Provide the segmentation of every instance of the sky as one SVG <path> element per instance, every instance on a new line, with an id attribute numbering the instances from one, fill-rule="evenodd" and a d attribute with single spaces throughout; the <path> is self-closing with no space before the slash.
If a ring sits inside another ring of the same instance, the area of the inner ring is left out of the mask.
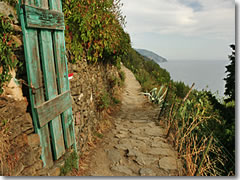
<path id="1" fill-rule="evenodd" d="M 127 23 L 125 29 L 126 32 L 130 34 L 133 48 L 140 48 L 150 50 L 169 60 L 228 60 L 228 55 L 231 54 L 230 44 L 235 43 L 235 0 L 120 0 L 123 4 L 122 11 L 126 18 Z"/>

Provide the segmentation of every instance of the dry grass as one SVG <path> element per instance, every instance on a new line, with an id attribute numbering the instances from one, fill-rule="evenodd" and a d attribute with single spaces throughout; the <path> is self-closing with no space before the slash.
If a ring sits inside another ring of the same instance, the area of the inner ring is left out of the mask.
<path id="1" fill-rule="evenodd" d="M 175 147 L 178 151 L 180 156 L 184 161 L 186 170 L 185 174 L 188 176 L 194 176 L 198 175 L 203 176 L 219 176 L 225 171 L 221 169 L 219 167 L 220 164 L 224 168 L 223 159 L 225 158 L 223 152 L 221 151 L 221 147 L 217 146 L 212 135 L 207 137 L 198 131 L 201 131 L 201 126 L 209 121 L 209 120 L 216 119 L 214 115 L 206 115 L 206 107 L 201 103 L 194 101 L 186 101 L 189 95 L 191 90 L 189 92 L 183 100 L 178 102 L 176 100 L 170 107 L 168 116 L 167 121 L 167 132 L 166 136 L 172 140 Z"/>

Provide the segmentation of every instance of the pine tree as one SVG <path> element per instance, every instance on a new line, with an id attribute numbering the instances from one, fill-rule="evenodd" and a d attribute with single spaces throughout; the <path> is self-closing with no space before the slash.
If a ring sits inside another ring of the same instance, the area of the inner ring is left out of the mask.
<path id="1" fill-rule="evenodd" d="M 225 90 L 224 94 L 229 97 L 226 99 L 225 100 L 226 102 L 235 101 L 235 45 L 233 44 L 231 45 L 230 46 L 232 50 L 232 54 L 230 55 L 229 56 L 230 64 L 226 66 L 227 71 L 226 69 L 225 73 L 227 73 L 227 77 L 223 79 L 226 81 Z"/>

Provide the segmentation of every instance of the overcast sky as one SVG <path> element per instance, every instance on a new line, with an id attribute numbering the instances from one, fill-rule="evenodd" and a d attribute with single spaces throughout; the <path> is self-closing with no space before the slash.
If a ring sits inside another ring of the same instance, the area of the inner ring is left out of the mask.
<path id="1" fill-rule="evenodd" d="M 227 60 L 228 56 L 231 52 L 229 46 L 231 43 L 235 43 L 235 0 L 120 0 L 123 4 L 122 10 L 127 22 L 125 30 L 130 34 L 133 47 L 147 49 L 153 51 L 169 60 Z"/>

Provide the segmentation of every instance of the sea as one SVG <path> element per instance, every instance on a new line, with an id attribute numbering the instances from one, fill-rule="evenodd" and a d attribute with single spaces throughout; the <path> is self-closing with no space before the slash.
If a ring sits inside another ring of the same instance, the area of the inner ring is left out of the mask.
<path id="1" fill-rule="evenodd" d="M 190 86 L 190 88 L 193 83 L 195 83 L 195 89 L 200 90 L 209 90 L 219 98 L 225 97 L 224 96 L 225 86 L 225 82 L 224 78 L 226 77 L 226 72 L 225 74 L 226 69 L 225 66 L 231 63 L 227 60 L 193 60 L 168 60 L 168 62 L 160 63 L 159 62 L 160 67 L 161 67 L 167 70 L 170 74 L 171 78 L 175 81 L 181 81 Z"/>

